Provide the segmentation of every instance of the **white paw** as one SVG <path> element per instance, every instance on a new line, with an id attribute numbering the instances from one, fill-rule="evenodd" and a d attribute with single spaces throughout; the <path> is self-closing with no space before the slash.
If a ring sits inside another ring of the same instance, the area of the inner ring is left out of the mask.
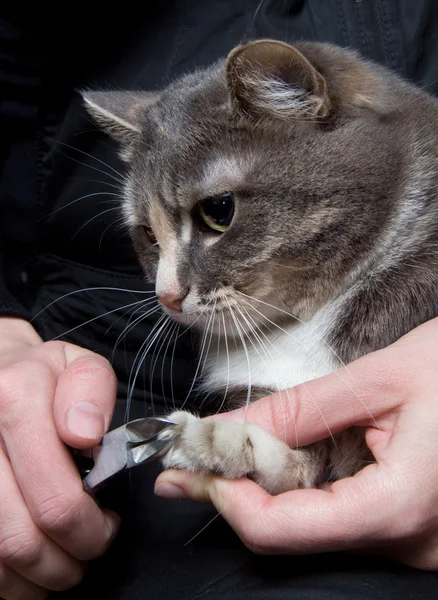
<path id="1" fill-rule="evenodd" d="M 252 424 L 242 424 L 227 420 L 204 420 L 184 411 L 176 411 L 167 417 L 177 424 L 178 436 L 173 446 L 162 460 L 164 468 L 174 468 L 221 474 L 225 477 L 231 479 L 247 476 L 262 480 L 281 478 L 281 473 L 285 465 L 285 452 L 290 451 L 286 446 L 261 428 Z"/>

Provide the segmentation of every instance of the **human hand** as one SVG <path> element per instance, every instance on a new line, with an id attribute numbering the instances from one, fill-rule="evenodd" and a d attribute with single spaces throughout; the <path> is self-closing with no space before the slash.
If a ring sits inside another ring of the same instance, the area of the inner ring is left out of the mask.
<path id="1" fill-rule="evenodd" d="M 415 329 L 387 348 L 363 357 L 338 372 L 293 388 L 286 398 L 276 394 L 256 402 L 246 410 L 245 420 L 262 426 L 279 438 L 293 445 L 298 435 L 300 445 L 306 445 L 328 437 L 328 426 L 333 435 L 355 424 L 366 428 L 366 441 L 376 460 L 353 477 L 338 481 L 323 489 L 300 489 L 273 497 L 249 479 L 227 480 L 218 477 L 173 470 L 162 473 L 156 483 L 156 494 L 165 497 L 178 497 L 213 503 L 249 548 L 255 552 L 265 554 L 285 553 L 300 554 L 339 550 L 364 550 L 381 554 L 418 568 L 429 570 L 438 570 L 438 318 Z M 243 421 L 244 409 L 215 417 Z"/>
<path id="2" fill-rule="evenodd" d="M 104 358 L 80 347 L 62 342 L 43 342 L 33 328 L 23 320 L 3 317 L 0 322 L 0 596 L 8 600 L 39 600 L 46 597 L 49 590 L 62 590 L 76 585 L 83 577 L 86 562 L 106 552 L 117 531 L 119 520 L 114 513 L 100 509 L 89 495 L 83 491 L 81 479 L 65 443 L 74 448 L 86 448 L 96 445 L 108 427 L 111 419 L 116 391 L 116 381 L 112 369 Z"/>

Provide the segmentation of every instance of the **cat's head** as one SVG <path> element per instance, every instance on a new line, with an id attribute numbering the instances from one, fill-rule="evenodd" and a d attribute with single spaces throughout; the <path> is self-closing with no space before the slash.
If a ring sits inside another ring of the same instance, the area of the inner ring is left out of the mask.
<path id="1" fill-rule="evenodd" d="M 156 293 L 176 319 L 188 324 L 195 322 L 203 327 L 210 320 L 217 330 L 232 325 L 237 318 L 243 330 L 247 329 L 249 303 L 270 319 L 283 319 L 286 313 L 269 308 L 270 304 L 305 319 L 338 292 L 346 278 L 372 246 L 389 217 L 398 183 L 401 152 L 394 109 L 405 85 L 381 68 L 362 62 L 354 53 L 326 45 L 300 43 L 296 48 L 280 42 L 265 40 L 234 48 L 227 60 L 179 79 L 160 93 L 138 92 L 84 92 L 85 104 L 98 123 L 121 144 L 121 155 L 129 166 L 123 208 L 140 262 L 149 278 L 156 281 Z"/>

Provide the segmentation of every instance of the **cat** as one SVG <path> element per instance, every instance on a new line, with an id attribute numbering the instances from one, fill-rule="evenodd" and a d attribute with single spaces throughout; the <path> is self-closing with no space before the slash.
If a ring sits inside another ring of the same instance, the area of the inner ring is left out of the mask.
<path id="1" fill-rule="evenodd" d="M 259 40 L 240 45 L 213 66 L 185 75 L 160 92 L 126 91 L 84 91 L 82 99 L 97 123 L 120 143 L 121 155 L 128 168 L 122 209 L 140 262 L 148 278 L 156 283 L 156 293 L 166 312 L 177 321 L 214 335 L 203 375 L 203 389 L 225 394 L 231 406 L 328 374 L 363 355 L 389 345 L 417 325 L 438 315 L 438 277 L 437 258 L 438 228 L 437 167 L 438 101 L 383 67 L 361 58 L 355 51 L 326 44 L 302 42 L 291 45 L 273 40 Z M 291 448 L 258 426 L 222 420 L 202 420 L 182 410 L 169 415 L 178 425 L 179 438 L 163 460 L 164 466 L 218 473 L 228 478 L 249 477 L 273 494 L 351 476 L 372 460 L 361 428 L 352 428 L 335 437 L 304 448 Z"/>

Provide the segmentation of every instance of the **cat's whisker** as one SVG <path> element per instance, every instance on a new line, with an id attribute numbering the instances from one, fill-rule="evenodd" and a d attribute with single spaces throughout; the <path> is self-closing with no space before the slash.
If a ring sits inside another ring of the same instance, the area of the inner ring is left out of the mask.
<path id="1" fill-rule="evenodd" d="M 165 325 L 167 324 L 169 317 L 163 314 L 157 321 L 153 327 L 150 333 L 142 344 L 135 359 L 129 376 L 128 384 L 127 407 L 126 405 L 125 417 L 126 423 L 129 419 L 129 414 L 136 382 L 139 372 L 147 354 L 152 346 L 160 336 Z M 154 413 L 154 408 L 152 404 L 151 407 L 152 413 Z"/>
<path id="2" fill-rule="evenodd" d="M 150 333 L 142 343 L 139 348 L 133 361 L 129 374 L 128 380 L 127 399 L 125 411 L 125 422 L 129 422 L 129 417 L 132 400 L 132 397 L 134 392 L 135 380 L 133 382 L 133 375 L 136 368 L 138 361 L 138 372 L 141 367 L 143 360 L 141 359 L 143 350 L 147 346 L 149 339 L 164 318 L 164 315 L 161 315 L 151 329 Z"/>
<path id="3" fill-rule="evenodd" d="M 228 344 L 228 338 L 226 324 L 225 319 L 223 311 L 221 314 L 224 331 L 224 335 L 223 337 L 225 345 L 226 350 L 227 362 L 227 375 L 226 384 L 223 396 L 220 404 L 216 413 L 216 414 L 221 412 L 225 404 L 229 388 L 230 380 L 230 360 Z M 219 355 L 221 338 L 220 335 L 220 331 L 219 329 L 218 342 L 218 351 L 217 362 L 219 362 Z"/>
<path id="4" fill-rule="evenodd" d="M 96 192 L 84 195 L 71 201 L 64 205 L 52 211 L 46 215 L 40 218 L 38 222 L 49 218 L 61 211 L 82 200 L 92 197 L 104 195 L 105 196 L 114 196 L 120 198 L 120 194 L 112 192 L 102 191 L 100 192 Z"/>
<path id="5" fill-rule="evenodd" d="M 153 306 L 147 310 L 134 319 L 134 324 L 131 328 L 129 324 L 136 311 L 132 314 L 128 320 L 128 323 L 119 335 L 115 343 L 111 356 L 111 362 L 114 362 L 115 353 L 120 342 L 127 337 L 129 333 L 133 330 L 135 326 L 141 323 L 151 316 L 160 311 L 157 306 Z M 128 366 L 126 362 L 126 367 L 128 370 Z"/>
<path id="6" fill-rule="evenodd" d="M 221 410 L 225 403 L 229 388 L 230 382 L 230 356 L 228 344 L 228 335 L 227 330 L 224 313 L 222 311 L 222 319 L 224 330 L 224 336 L 225 344 L 227 359 L 227 376 L 226 385 L 223 398 L 220 409 Z"/>
<path id="7" fill-rule="evenodd" d="M 122 216 L 112 221 L 104 230 L 100 237 L 98 247 L 99 253 L 101 250 L 102 243 L 105 235 L 108 230 L 116 225 L 117 223 L 121 223 L 123 226 L 123 228 L 126 227 L 126 223 L 125 218 L 122 214 Z"/>
<path id="8" fill-rule="evenodd" d="M 142 303 L 146 302 L 146 300 L 140 300 L 133 303 L 113 309 L 90 319 L 62 333 L 52 339 L 52 341 L 56 340 L 71 333 L 76 330 L 97 320 L 106 316 L 114 313 L 120 310 L 130 307 L 136 306 Z"/>
<path id="9" fill-rule="evenodd" d="M 97 180 L 80 177 L 69 177 L 68 180 L 71 181 L 78 181 L 82 182 L 93 183 L 101 185 L 104 185 L 112 188 L 118 190 L 119 194 L 118 195 L 122 194 L 121 193 L 121 189 L 122 189 L 120 184 L 111 183 L 107 181 Z"/>
<path id="10" fill-rule="evenodd" d="M 117 338 L 115 342 L 113 351 L 112 358 L 114 358 L 114 354 L 117 348 L 120 343 L 135 327 L 149 316 L 155 313 L 160 311 L 160 308 L 157 304 L 147 311 L 134 319 L 131 324 L 132 315 L 127 324 Z"/>
<path id="11" fill-rule="evenodd" d="M 108 213 L 116 210 L 119 211 L 121 210 L 120 206 L 115 206 L 117 207 L 110 208 L 100 212 L 89 219 L 83 224 L 81 225 L 75 233 L 70 240 L 69 244 L 71 244 L 78 234 L 90 223 L 96 219 Z"/>
<path id="12" fill-rule="evenodd" d="M 199 371 L 202 363 L 202 359 L 205 346 L 207 331 L 207 325 L 205 325 L 202 339 L 198 362 L 196 370 L 189 390 L 187 394 L 185 399 L 182 404 L 181 409 L 182 411 L 186 404 L 193 390 L 198 377 Z M 209 300 L 202 311 L 198 318 L 202 316 L 202 314 L 206 311 L 208 307 L 212 300 Z"/>
<path id="13" fill-rule="evenodd" d="M 205 526 L 200 529 L 197 533 L 184 544 L 184 547 L 188 545 L 193 541 L 208 527 L 223 513 L 225 509 L 223 509 L 215 515 L 209 520 Z"/>
<path id="14" fill-rule="evenodd" d="M 47 305 L 42 309 L 35 315 L 30 320 L 31 323 L 41 315 L 45 311 L 53 305 L 58 302 L 72 295 L 92 291 L 98 291 L 102 290 L 109 291 L 118 291 L 131 293 L 144 294 L 155 294 L 155 290 L 132 290 L 128 288 L 124 288 L 103 286 L 96 286 L 92 287 L 82 288 L 78 290 L 74 290 L 65 294 L 54 300 Z"/>
<path id="15" fill-rule="evenodd" d="M 58 150 L 63 156 L 83 167 L 85 167 L 100 173 L 109 178 L 115 182 L 119 185 L 121 190 L 126 184 L 126 179 L 120 179 L 112 174 L 97 167 L 86 163 L 81 161 L 74 158 L 68 154 L 58 149 Z M 76 147 L 75 151 L 81 152 Z M 90 156 L 92 155 L 87 155 Z M 98 161 L 101 162 L 103 161 Z M 108 166 L 110 165 L 105 165 Z"/>
<path id="16" fill-rule="evenodd" d="M 112 328 L 113 327 L 123 318 L 130 312 L 132 313 L 131 314 L 129 318 L 128 323 L 129 325 L 130 320 L 138 311 L 143 309 L 145 305 L 152 303 L 155 299 L 153 298 L 147 298 L 149 299 L 142 300 L 141 303 L 135 310 L 131 311 L 130 310 L 129 308 L 112 323 L 110 325 L 105 332 L 103 337 L 105 337 Z"/>
<path id="17" fill-rule="evenodd" d="M 334 436 L 328 423 L 324 416 L 322 411 L 318 404 L 316 399 L 310 390 L 308 385 L 303 381 L 302 385 L 309 395 L 313 403 L 317 409 L 326 427 L 334 446 L 336 447 L 336 442 Z M 296 445 L 297 449 L 299 447 L 298 436 L 298 432 L 295 414 L 294 410 L 291 411 L 293 420 L 294 426 Z M 293 407 L 288 388 L 281 390 L 276 387 L 282 400 L 282 392 L 286 393 L 288 400 L 289 406 Z M 260 333 L 264 336 L 273 349 L 279 351 L 272 342 L 260 328 Z M 286 435 L 286 420 L 285 422 L 285 437 Z"/>
<path id="18" fill-rule="evenodd" d="M 126 325 L 122 331 L 119 335 L 115 343 L 111 356 L 111 362 L 114 362 L 115 355 L 119 342 L 120 341 L 126 339 L 128 335 L 135 327 L 130 327 L 131 320 L 133 319 L 138 310 L 137 308 L 130 316 Z M 141 312 L 140 316 L 134 318 L 135 324 L 139 324 L 146 320 L 150 316 L 155 314 L 160 310 L 156 305 L 151 307 L 145 312 Z M 126 372 L 128 372 L 128 364 L 126 354 L 126 352 L 124 353 L 125 359 Z"/>
<path id="19" fill-rule="evenodd" d="M 150 394 L 151 400 L 153 406 L 153 391 L 154 383 L 153 379 L 156 365 L 160 357 L 160 353 L 165 344 L 174 323 L 170 318 L 165 325 L 160 337 L 160 342 L 155 344 L 155 345 L 151 359 L 151 363 L 149 375 Z M 165 353 L 162 357 L 162 363 L 164 366 L 165 357 Z M 163 385 L 163 381 L 161 379 L 161 385 Z M 165 396 L 163 393 L 163 398 L 165 401 Z"/>
<path id="20" fill-rule="evenodd" d="M 300 383 L 308 393 L 316 407 L 325 425 L 335 447 L 336 447 L 336 442 L 331 430 L 325 417 L 312 393 L 310 391 L 308 386 L 305 382 Z M 271 321 L 261 313 L 258 313 L 262 316 L 268 320 L 272 324 L 279 329 L 288 335 L 290 335 L 288 332 Z M 358 399 L 361 400 L 359 397 L 349 385 L 349 389 L 351 389 Z M 337 372 L 334 373 L 347 385 Z M 369 414 L 371 413 L 363 402 L 362 403 Z M 256 310 L 258 312 L 252 305 L 248 304 L 252 310 Z M 286 389 L 287 393 L 290 401 L 289 393 Z M 294 341 L 297 340 L 291 336 Z M 371 418 L 374 419 L 371 414 Z"/>
<path id="21" fill-rule="evenodd" d="M 209 358 L 214 329 L 214 323 L 216 315 L 215 311 L 217 303 L 217 299 L 215 299 L 211 314 L 207 326 L 210 331 L 209 342 L 204 355 L 203 365 L 200 371 L 199 376 L 201 378 L 204 372 L 207 362 Z M 212 394 L 207 392 L 199 406 L 199 411 L 201 411 L 204 405 Z M 216 356 L 218 361 L 220 342 L 220 330 L 217 336 L 218 345 L 217 343 L 217 351 Z"/>
<path id="22" fill-rule="evenodd" d="M 246 335 L 248 339 L 251 343 L 253 345 L 254 349 L 261 360 L 266 364 L 267 364 L 265 360 L 260 353 L 259 350 L 251 338 L 251 335 L 257 340 L 260 346 L 264 351 L 267 358 L 274 358 L 270 354 L 265 346 L 264 346 L 253 325 L 249 322 L 242 309 L 236 306 L 236 309 L 245 322 L 248 328 Z"/>
<path id="23" fill-rule="evenodd" d="M 208 306 L 209 302 L 208 302 L 204 309 L 204 310 L 199 311 L 199 310 L 188 311 L 183 314 L 194 314 L 199 313 L 198 316 L 188 327 L 184 328 L 183 333 L 182 331 L 181 336 L 183 335 L 191 329 L 193 333 L 194 324 L 195 325 L 203 315 Z"/>
<path id="24" fill-rule="evenodd" d="M 68 158 L 84 166 L 92 168 L 113 179 L 119 183 L 123 185 L 126 181 L 126 177 L 116 169 L 104 161 L 91 154 L 84 151 L 78 148 L 61 141 L 51 138 L 44 136 L 47 140 L 57 145 L 61 145 L 94 160 L 99 163 L 106 167 L 116 175 L 111 175 L 111 173 L 107 172 L 101 170 L 81 162 L 68 155 L 67 153 L 63 152 L 58 148 L 55 149 Z"/>
<path id="25" fill-rule="evenodd" d="M 252 321 L 253 325 L 248 324 L 251 329 L 258 340 L 261 347 L 263 348 L 268 359 L 272 357 L 266 345 L 260 337 L 262 335 L 275 351 L 280 355 L 279 351 L 257 323 L 254 320 L 247 310 L 243 309 L 249 319 Z M 283 400 L 282 392 L 286 393 L 288 402 L 291 407 L 292 405 L 288 389 L 282 390 L 278 384 L 279 374 L 277 370 L 276 375 L 276 386 L 280 399 Z M 294 425 L 295 437 L 295 447 L 299 447 L 297 426 L 296 421 L 295 413 L 292 409 L 292 416 Z M 287 423 L 286 418 L 286 413 L 283 409 L 284 419 L 284 437 L 286 442 L 286 427 Z M 260 335 L 256 332 L 259 331 Z"/>
<path id="26" fill-rule="evenodd" d="M 243 418 L 243 422 L 245 422 L 246 412 L 251 400 L 252 382 L 251 371 L 251 367 L 248 350 L 245 341 L 244 337 L 239 326 L 237 317 L 235 315 L 230 303 L 228 303 L 228 309 L 232 317 L 243 346 L 247 362 L 248 368 L 248 386 L 247 399 Z"/>
<path id="27" fill-rule="evenodd" d="M 208 329 L 210 330 L 210 334 L 208 346 L 207 346 L 206 350 L 202 367 L 200 373 L 200 377 L 202 377 L 203 372 L 204 372 L 211 346 L 213 334 L 213 325 L 215 318 L 215 310 L 217 302 L 217 299 L 215 299 L 214 303 L 208 323 Z"/>
<path id="28" fill-rule="evenodd" d="M 318 404 L 315 398 L 307 386 L 306 382 L 302 382 L 302 385 L 309 395 L 316 407 L 328 431 L 334 445 L 336 447 L 336 442 L 327 421 Z M 267 319 L 270 323 L 288 335 L 288 332 L 271 321 L 256 309 L 251 304 L 247 303 L 249 307 L 259 313 L 263 317 Z M 367 411 L 369 412 L 365 404 L 363 404 Z M 291 336 L 294 341 L 296 340 Z M 345 382 L 341 378 L 341 381 Z M 290 398 L 288 394 L 289 400 L 290 402 Z M 355 394 L 359 399 L 359 397 Z M 296 423 L 295 426 L 296 429 Z"/>
<path id="29" fill-rule="evenodd" d="M 310 327 L 307 323 L 295 316 L 282 309 L 237 290 L 234 290 L 240 295 L 274 309 L 294 319 L 301 324 L 307 327 Z M 338 371 L 334 371 L 334 373 L 355 396 L 359 401 L 367 412 L 376 428 L 379 429 L 376 420 L 356 390 L 349 385 Z M 329 343 L 325 340 L 323 336 L 319 336 L 320 340 L 336 358 L 340 364 L 349 374 L 355 383 L 357 383 L 347 364 L 343 361 Z M 255 308 L 249 301 L 248 303 L 249 306 L 263 317 L 267 321 L 285 334 L 293 340 L 297 341 L 292 334 L 281 327 Z M 310 350 L 313 355 L 315 353 L 311 350 Z"/>
<path id="30" fill-rule="evenodd" d="M 219 360 L 221 341 L 221 336 L 222 322 L 220 319 L 218 322 L 217 342 L 216 361 L 216 366 L 220 365 L 219 364 Z M 225 330 L 224 333 L 225 335 Z"/>
<path id="31" fill-rule="evenodd" d="M 252 31 L 254 27 L 257 16 L 265 0 L 260 0 L 260 1 L 257 6 L 252 19 L 252 22 L 250 31 Z"/>
<path id="32" fill-rule="evenodd" d="M 253 331 L 254 329 L 254 334 L 258 336 L 259 342 L 261 346 L 265 349 L 266 354 L 268 358 L 272 356 L 268 350 L 266 345 L 256 331 L 257 329 L 260 333 L 272 347 L 272 349 L 276 351 L 280 358 L 281 355 L 279 351 L 261 328 L 254 320 L 247 310 L 243 309 L 249 318 L 254 324 Z M 293 406 L 290 398 L 288 389 L 282 390 L 278 384 L 279 375 L 277 370 L 276 379 L 276 388 L 281 400 L 283 400 L 283 392 L 286 393 L 289 406 Z M 298 449 L 299 444 L 298 439 L 298 432 L 296 420 L 295 413 L 292 409 L 292 416 L 294 425 L 295 435 L 295 445 Z M 286 414 L 283 409 L 284 419 L 284 437 L 286 442 Z"/>
<path id="33" fill-rule="evenodd" d="M 177 342 L 179 335 L 178 335 L 181 328 L 181 326 L 178 322 L 177 325 L 172 352 L 170 364 L 170 387 L 172 403 L 172 409 L 175 410 L 176 406 L 175 401 L 173 381 L 173 372 L 174 358 L 176 347 Z"/>
<path id="34" fill-rule="evenodd" d="M 158 306 L 154 306 L 143 313 L 134 320 L 131 326 L 130 325 L 131 319 L 133 315 L 130 316 L 128 323 L 119 335 L 114 345 L 111 357 L 111 362 L 113 362 L 115 353 L 119 344 L 130 332 L 137 325 L 142 322 L 150 316 L 160 311 Z"/>
<path id="35" fill-rule="evenodd" d="M 217 338 L 216 361 L 216 366 L 218 366 L 219 362 L 221 342 L 221 321 L 219 321 L 218 326 Z M 199 412 L 202 413 L 202 410 L 205 404 L 207 404 L 210 398 L 215 395 L 214 392 L 207 392 L 203 389 L 203 398 L 199 405 Z M 206 354 L 206 358 L 204 362 L 204 366 L 208 356 L 209 349 Z M 220 407 L 224 406 L 222 400 Z M 220 412 L 221 408 L 215 413 Z M 203 373 L 204 367 L 203 368 L 201 374 Z M 216 306 L 217 299 L 215 303 Z"/>
<path id="36" fill-rule="evenodd" d="M 164 371 L 166 358 L 172 339 L 177 339 L 173 337 L 179 326 L 179 324 L 175 322 L 171 328 L 168 336 L 168 340 L 166 348 L 164 353 L 162 362 L 161 367 L 161 389 L 166 411 L 167 411 L 167 400 L 166 391 L 164 385 Z M 170 378 L 173 374 L 171 369 Z M 171 389 L 173 394 L 173 389 L 171 384 Z"/>

